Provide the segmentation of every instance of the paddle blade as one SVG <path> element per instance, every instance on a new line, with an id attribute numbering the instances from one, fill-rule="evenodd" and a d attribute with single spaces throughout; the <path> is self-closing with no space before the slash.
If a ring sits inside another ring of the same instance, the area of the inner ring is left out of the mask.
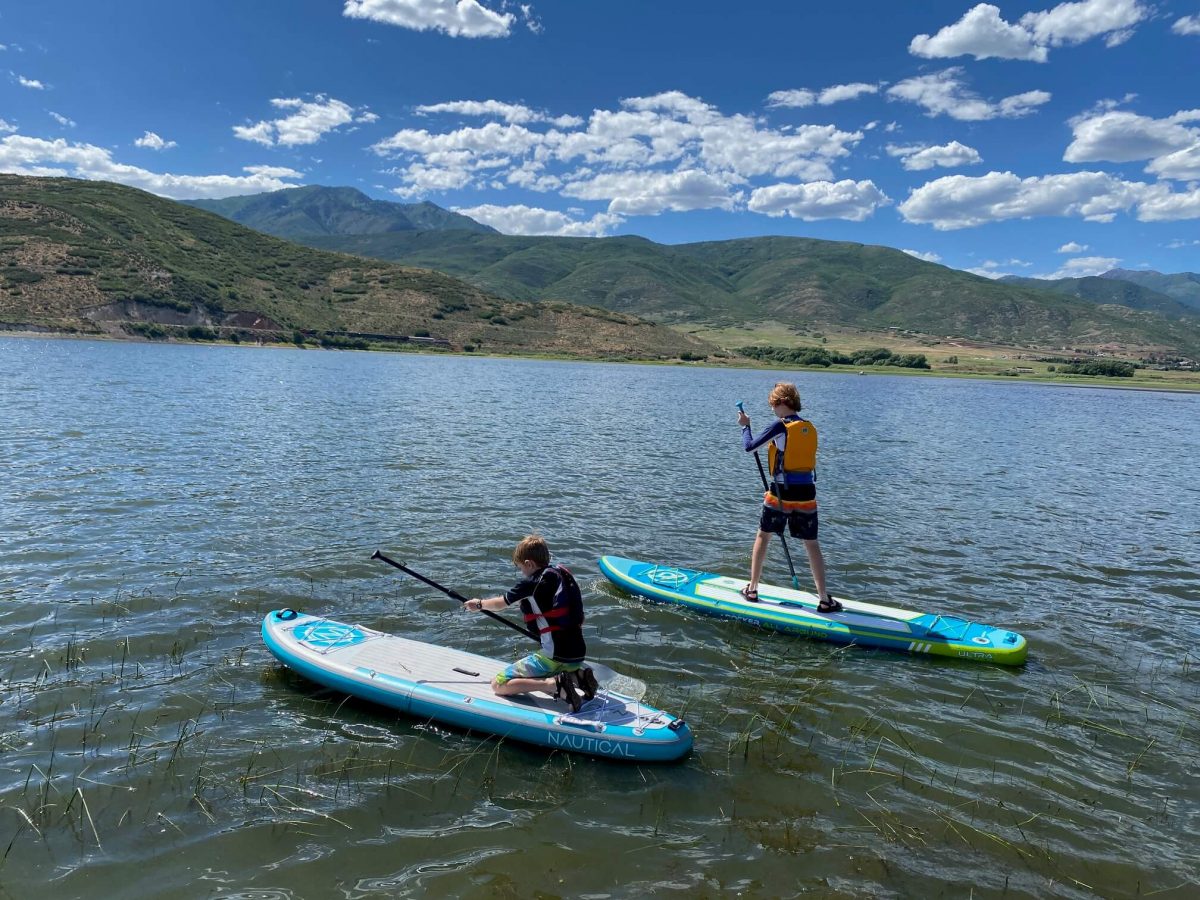
<path id="1" fill-rule="evenodd" d="M 630 676 L 618 673 L 606 666 L 589 660 L 586 665 L 590 667 L 598 682 L 604 690 L 640 701 L 645 695 L 647 691 L 646 683 Z"/>

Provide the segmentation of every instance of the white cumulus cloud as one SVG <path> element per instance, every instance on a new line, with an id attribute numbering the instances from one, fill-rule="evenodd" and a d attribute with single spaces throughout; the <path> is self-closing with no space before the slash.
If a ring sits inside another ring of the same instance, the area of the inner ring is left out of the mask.
<path id="1" fill-rule="evenodd" d="M 1 118 L 0 119 L 0 134 L 16 132 L 18 127 Z"/>
<path id="2" fill-rule="evenodd" d="M 486 204 L 473 207 L 457 208 L 453 210 L 488 225 L 505 234 L 516 235 L 541 235 L 583 237 L 605 236 L 624 221 L 623 217 L 607 213 L 597 213 L 589 219 L 575 218 L 563 212 L 521 205 L 502 206 Z"/>
<path id="3" fill-rule="evenodd" d="M 1026 13 L 1019 23 L 1031 32 L 1038 43 L 1047 46 L 1058 46 L 1076 44 L 1103 36 L 1108 47 L 1119 45 L 1131 36 L 1133 27 L 1150 16 L 1153 9 L 1135 0 L 1083 0 L 1061 4 L 1045 11 Z"/>
<path id="4" fill-rule="evenodd" d="M 917 76 L 899 82 L 886 90 L 889 98 L 914 103 L 924 108 L 929 116 L 946 115 L 959 121 L 979 121 L 1000 118 L 1017 118 L 1030 114 L 1039 106 L 1048 102 L 1052 97 L 1047 91 L 1035 90 L 1007 97 L 997 102 L 984 100 L 968 88 L 961 79 L 963 72 L 962 67 L 952 67 L 940 72 Z"/>
<path id="5" fill-rule="evenodd" d="M 1200 15 L 1189 15 L 1178 19 L 1172 26 L 1172 30 L 1175 34 L 1184 35 L 1200 35 Z"/>
<path id="6" fill-rule="evenodd" d="M 906 170 L 915 171 L 927 170 L 936 167 L 954 167 L 982 163 L 982 158 L 976 150 L 957 141 L 952 141 L 948 144 L 935 146 L 913 145 L 900 145 L 888 144 L 885 149 L 888 154 L 901 159 L 901 164 Z"/>
<path id="7" fill-rule="evenodd" d="M 977 177 L 957 175 L 943 177 L 916 188 L 898 208 L 905 220 L 912 223 L 931 224 L 936 230 L 950 230 L 981 225 L 990 222 L 1046 216 L 1077 216 L 1090 221 L 1109 222 L 1120 212 L 1134 211 L 1140 221 L 1165 221 L 1200 217 L 1200 187 L 1176 193 L 1166 185 L 1124 181 L 1105 172 L 1081 172 L 1022 178 L 1010 172 L 993 172 Z"/>
<path id="8" fill-rule="evenodd" d="M 1079 257 L 1065 261 L 1057 271 L 1051 274 L 1037 277 L 1052 279 L 1069 278 L 1077 278 L 1100 275 L 1117 267 L 1121 260 L 1117 258 L 1091 256 L 1089 257 Z"/>
<path id="9" fill-rule="evenodd" d="M 475 0 L 345 0 L 343 11 L 345 17 L 363 19 L 418 31 L 434 30 L 456 37 L 503 37 L 509 34 L 517 17 L 513 14 L 494 11 Z M 522 6 L 522 14 L 531 29 L 535 31 L 540 29 L 530 7 Z"/>
<path id="10" fill-rule="evenodd" d="M 1013 274 L 1010 270 L 1014 268 L 1028 268 L 1032 263 L 1014 258 L 1006 261 L 986 260 L 978 266 L 965 269 L 967 272 L 991 279 L 999 279 L 1009 274 Z"/>
<path id="11" fill-rule="evenodd" d="M 171 141 L 165 140 L 156 133 L 149 131 L 145 131 L 143 136 L 134 141 L 134 145 L 138 147 L 160 151 L 173 148 L 177 145 L 175 141 Z"/>
<path id="12" fill-rule="evenodd" d="M 1080 253 L 1089 249 L 1088 245 L 1082 244 L 1072 241 L 1061 245 L 1056 251 L 1057 253 L 1064 254 Z"/>
<path id="13" fill-rule="evenodd" d="M 1163 178 L 1185 181 L 1200 181 L 1200 142 L 1190 147 L 1160 156 L 1151 161 L 1146 168 L 1147 172 Z"/>
<path id="14" fill-rule="evenodd" d="M 433 193 L 464 188 L 471 184 L 475 176 L 470 170 L 414 162 L 406 167 L 390 170 L 389 174 L 399 175 L 403 183 L 399 186 L 392 189 L 392 193 L 404 198 L 413 199 Z"/>
<path id="15" fill-rule="evenodd" d="M 655 215 L 665 211 L 684 211 L 715 208 L 732 210 L 741 198 L 740 193 L 733 192 L 725 181 L 720 178 L 696 169 L 686 169 L 673 172 L 625 172 L 603 173 L 566 183 L 561 192 L 563 195 L 585 200 L 608 200 L 608 213 L 619 215 Z"/>
<path id="16" fill-rule="evenodd" d="M 1044 62 L 1048 56 L 1046 48 L 1035 44 L 1032 34 L 1026 28 L 1006 22 L 1001 18 L 999 8 L 989 4 L 979 4 L 967 12 L 957 23 L 944 27 L 935 35 L 920 34 L 913 38 L 908 48 L 911 54 L 927 58 L 950 58 L 962 55 L 970 55 L 977 59 L 1000 58 Z"/>
<path id="17" fill-rule="evenodd" d="M 581 118 L 569 115 L 552 117 L 523 105 L 494 100 L 474 101 L 465 100 L 418 106 L 415 110 L 419 115 L 448 114 L 494 118 L 501 119 L 510 124 L 520 124 L 538 122 L 547 122 L 558 127 L 565 128 L 577 127 L 584 122 Z"/>
<path id="18" fill-rule="evenodd" d="M 966 55 L 979 59 L 997 58 L 1046 62 L 1051 47 L 1077 44 L 1103 36 L 1108 47 L 1116 46 L 1127 40 L 1136 26 L 1151 15 L 1153 9 L 1135 0 L 1082 0 L 1060 4 L 1048 10 L 1025 13 L 1016 24 L 1003 19 L 997 6 L 983 2 L 972 8 L 956 23 L 944 27 L 934 35 L 919 34 L 908 45 L 911 54 L 927 58 L 949 58 Z"/>
<path id="19" fill-rule="evenodd" d="M 18 74 L 17 76 L 18 83 L 22 86 L 30 89 L 41 90 L 45 89 L 45 84 L 39 80 L 27 78 Z"/>
<path id="20" fill-rule="evenodd" d="M 1185 191 L 1175 192 L 1162 182 L 1147 187 L 1138 207 L 1138 218 L 1142 221 L 1173 221 L 1200 218 L 1200 186 L 1193 184 Z"/>
<path id="21" fill-rule="evenodd" d="M 607 213 L 625 216 L 704 208 L 738 209 L 754 179 L 833 181 L 833 167 L 865 137 L 863 131 L 845 131 L 831 125 L 804 124 L 781 129 L 767 128 L 760 117 L 742 114 L 726 115 L 707 102 L 675 90 L 622 100 L 616 109 L 594 109 L 587 120 L 539 112 L 520 105 L 491 100 L 457 101 L 418 108 L 420 114 L 482 115 L 500 119 L 479 125 L 445 128 L 404 128 L 371 146 L 375 153 L 397 163 L 389 172 L 401 180 L 394 192 L 405 197 L 461 188 L 496 189 L 509 185 L 581 199 L 608 202 Z"/>
<path id="22" fill-rule="evenodd" d="M 1073 131 L 1073 139 L 1062 157 L 1069 162 L 1090 162 L 1095 161 L 1128 162 L 1146 159 L 1151 161 L 1145 170 L 1161 177 L 1188 181 L 1200 178 L 1200 128 L 1189 125 L 1200 120 L 1200 109 L 1182 111 L 1160 120 L 1125 111 L 1111 110 L 1077 117 L 1069 121 Z"/>
<path id="23" fill-rule="evenodd" d="M 859 222 L 864 221 L 878 208 L 892 202 L 871 180 L 854 181 L 847 179 L 835 183 L 826 181 L 801 184 L 778 184 L 756 189 L 752 192 L 747 206 L 750 210 L 774 217 L 786 215 L 806 221 L 829 219 L 842 219 Z"/>
<path id="24" fill-rule="evenodd" d="M 222 174 L 206 175 L 179 175 L 155 172 L 116 162 L 107 148 L 84 143 L 73 143 L 60 139 L 51 141 L 11 134 L 0 141 L 0 171 L 29 175 L 68 177 L 116 182 L 175 199 L 214 198 L 271 191 L 298 186 L 282 179 L 298 179 L 301 175 L 291 170 L 252 171 L 255 167 L 243 169 L 248 175 L 234 176 Z"/>
<path id="25" fill-rule="evenodd" d="M 302 179 L 303 174 L 290 167 L 265 165 L 254 165 L 243 167 L 243 170 L 254 175 L 269 178 Z"/>
<path id="26" fill-rule="evenodd" d="M 53 111 L 49 111 L 48 114 L 57 122 L 62 126 L 72 128 L 76 127 L 76 122 L 65 116 Z"/>
<path id="27" fill-rule="evenodd" d="M 294 110 L 291 114 L 274 120 L 265 120 L 246 126 L 234 126 L 233 131 L 236 137 L 268 146 L 286 146 L 307 145 L 317 142 L 325 134 L 350 123 L 369 123 L 377 120 L 377 116 L 364 109 L 358 110 L 339 100 L 318 94 L 313 99 L 308 101 L 297 98 L 275 98 L 269 102 L 279 110 Z"/>
<path id="28" fill-rule="evenodd" d="M 832 86 L 819 91 L 804 89 L 783 90 L 772 92 L 767 99 L 767 105 L 773 107 L 784 107 L 801 108 L 816 105 L 831 105 L 838 102 L 855 99 L 861 95 L 878 93 L 880 88 L 875 84 L 858 82 Z"/>

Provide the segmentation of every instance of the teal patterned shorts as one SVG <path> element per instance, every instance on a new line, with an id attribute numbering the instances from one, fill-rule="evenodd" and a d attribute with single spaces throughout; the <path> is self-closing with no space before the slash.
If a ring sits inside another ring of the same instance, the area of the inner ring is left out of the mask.
<path id="1" fill-rule="evenodd" d="M 583 663 L 565 663 L 556 661 L 539 651 L 531 654 L 509 665 L 495 677 L 496 684 L 502 684 L 514 678 L 542 678 L 552 676 L 565 671 L 577 671 Z"/>

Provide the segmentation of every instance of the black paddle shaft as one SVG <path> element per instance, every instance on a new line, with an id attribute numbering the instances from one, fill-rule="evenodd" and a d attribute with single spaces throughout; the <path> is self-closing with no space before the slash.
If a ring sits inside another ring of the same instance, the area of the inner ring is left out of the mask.
<path id="1" fill-rule="evenodd" d="M 469 600 L 456 591 L 443 585 L 388 557 L 377 550 L 371 558 L 381 560 L 399 570 L 440 591 L 461 603 L 465 604 Z M 540 642 L 537 636 L 503 616 L 494 613 L 485 609 L 480 609 L 485 615 L 513 629 L 535 641 Z"/>

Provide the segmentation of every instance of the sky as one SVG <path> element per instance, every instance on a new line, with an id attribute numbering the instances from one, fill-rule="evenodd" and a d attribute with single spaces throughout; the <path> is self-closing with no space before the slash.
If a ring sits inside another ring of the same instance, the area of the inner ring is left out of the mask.
<path id="1" fill-rule="evenodd" d="M 437 203 L 511 234 L 639 235 L 665 244 L 787 234 L 891 246 L 930 261 L 988 276 L 1066 277 L 1096 274 L 1115 267 L 1200 272 L 1200 0 L 1083 0 L 1064 3 L 861 0 L 821 3 L 798 0 L 530 0 L 124 0 L 120 2 L 0 0 L 0 172 L 110 180 L 176 199 L 227 197 L 305 185 L 352 186 L 382 201 Z"/>

